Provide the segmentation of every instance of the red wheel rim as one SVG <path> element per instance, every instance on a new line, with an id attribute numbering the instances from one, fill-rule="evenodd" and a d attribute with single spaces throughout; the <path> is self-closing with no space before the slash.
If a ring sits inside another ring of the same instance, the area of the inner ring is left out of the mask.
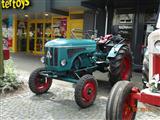
<path id="1" fill-rule="evenodd" d="M 129 75 L 131 71 L 131 62 L 129 58 L 128 57 L 124 57 L 121 64 L 121 76 L 122 80 L 128 80 Z"/>
<path id="2" fill-rule="evenodd" d="M 96 87 L 94 82 L 86 82 L 86 83 L 83 89 L 82 93 L 82 97 L 84 101 L 89 103 L 93 101 L 96 95 Z"/>
<path id="3" fill-rule="evenodd" d="M 135 101 L 131 101 L 134 99 L 131 98 L 131 94 L 127 96 L 124 102 L 122 114 L 122 120 L 132 120 L 133 117 L 135 112 L 136 112 L 136 101 L 134 100 Z"/>
<path id="4" fill-rule="evenodd" d="M 42 77 L 39 75 L 38 74 L 35 80 L 35 85 L 37 90 L 40 91 L 44 91 L 49 88 L 52 81 L 51 82 L 51 78 L 43 77 Z"/>

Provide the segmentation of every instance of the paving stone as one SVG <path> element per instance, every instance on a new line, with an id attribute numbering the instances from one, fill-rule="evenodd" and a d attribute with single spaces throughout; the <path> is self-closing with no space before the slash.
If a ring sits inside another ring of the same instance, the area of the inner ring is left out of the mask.
<path id="1" fill-rule="evenodd" d="M 98 95 L 98 96 L 93 106 L 90 107 L 86 109 L 82 109 L 78 107 L 74 100 L 74 89 L 72 88 L 62 88 L 59 86 L 53 86 L 49 91 L 48 93 L 41 95 L 35 95 L 31 92 L 29 92 L 17 96 L 4 99 L 2 99 L 0 103 L 1 109 L 1 116 L 2 120 L 64 120 L 62 119 L 69 120 L 104 120 L 105 118 L 105 113 L 107 97 L 105 96 Z M 159 120 L 160 118 L 159 116 L 160 112 L 159 110 L 155 112 L 151 111 L 146 112 L 142 111 L 139 110 L 136 117 L 136 120 L 149 120 L 153 119 L 155 120 Z M 140 104 L 139 105 L 139 109 L 145 107 L 144 105 Z"/>

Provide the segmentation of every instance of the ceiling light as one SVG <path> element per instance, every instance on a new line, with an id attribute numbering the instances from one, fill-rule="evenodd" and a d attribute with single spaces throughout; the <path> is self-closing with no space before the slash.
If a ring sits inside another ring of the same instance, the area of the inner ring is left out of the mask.
<path id="1" fill-rule="evenodd" d="M 27 13 L 26 15 L 25 13 L 25 17 L 28 17 Z"/>
<path id="2" fill-rule="evenodd" d="M 49 14 L 47 13 L 44 14 L 45 16 L 49 16 Z"/>

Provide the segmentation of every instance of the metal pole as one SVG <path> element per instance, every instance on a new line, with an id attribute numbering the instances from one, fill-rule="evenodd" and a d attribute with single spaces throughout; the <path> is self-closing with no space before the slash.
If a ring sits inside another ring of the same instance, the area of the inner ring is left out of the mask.
<path id="1" fill-rule="evenodd" d="M 105 36 L 107 34 L 108 30 L 108 9 L 106 4 L 105 8 L 106 12 L 106 17 L 105 30 Z"/>
<path id="2" fill-rule="evenodd" d="M 94 19 L 94 34 L 97 38 L 97 32 L 98 32 L 96 28 L 97 22 L 97 17 L 98 11 L 96 9 Z"/>
<path id="3" fill-rule="evenodd" d="M 4 70 L 3 57 L 3 47 L 2 34 L 2 9 L 0 5 L 0 76 L 3 76 Z"/>

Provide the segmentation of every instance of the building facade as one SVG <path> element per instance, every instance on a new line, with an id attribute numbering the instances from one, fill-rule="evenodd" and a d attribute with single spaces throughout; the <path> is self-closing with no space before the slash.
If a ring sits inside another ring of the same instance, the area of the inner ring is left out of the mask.
<path id="1" fill-rule="evenodd" d="M 97 14 L 97 24 L 96 28 L 102 32 L 102 33 L 109 34 L 113 32 L 112 30 L 113 26 L 118 26 L 119 28 L 119 33 L 127 40 L 129 45 L 132 52 L 134 69 L 137 70 L 141 69 L 142 65 L 144 51 L 144 47 L 148 46 L 147 45 L 147 40 L 148 34 L 152 32 L 155 29 L 157 16 L 158 7 L 160 6 L 160 1 L 158 0 L 120 0 L 122 1 L 116 0 L 102 0 L 100 3 L 99 0 L 89 0 L 83 2 L 83 5 L 93 9 L 97 8 L 95 9 L 98 11 L 105 11 L 104 15 L 103 14 L 100 18 Z M 101 22 L 102 24 L 104 20 L 106 24 L 101 25 Z M 102 14 L 102 12 L 97 13 Z M 106 29 L 104 31 L 103 27 L 104 28 Z"/>
<path id="2" fill-rule="evenodd" d="M 16 52 L 22 51 L 29 52 L 36 54 L 44 54 L 44 44 L 48 41 L 57 38 L 72 38 L 72 30 L 76 28 L 79 29 L 83 30 L 84 26 L 84 14 L 88 9 L 89 8 L 82 7 L 81 4 L 81 0 L 73 1 L 75 0 L 37 0 L 32 0 L 30 6 L 24 10 L 16 9 L 3 9 L 3 38 L 4 36 L 8 40 L 11 45 L 11 51 Z M 82 33 L 75 33 L 78 37 L 82 38 L 84 33 L 80 32 Z"/>

